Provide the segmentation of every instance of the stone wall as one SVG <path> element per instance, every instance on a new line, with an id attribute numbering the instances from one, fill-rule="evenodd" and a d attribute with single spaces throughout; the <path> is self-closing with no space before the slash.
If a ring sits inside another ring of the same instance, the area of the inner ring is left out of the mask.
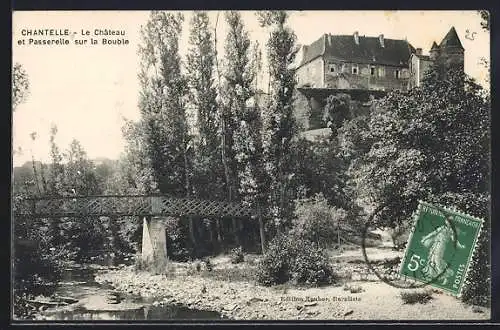
<path id="1" fill-rule="evenodd" d="M 374 65 L 350 63 L 333 63 L 330 61 L 325 61 L 325 88 L 349 89 L 385 90 L 384 91 L 397 89 L 406 91 L 410 75 L 408 68 L 400 67 Z M 358 72 L 356 75 L 352 73 L 353 67 L 357 68 Z M 336 70 L 333 72 L 329 71 L 333 65 L 336 65 Z M 396 78 L 396 71 L 399 71 L 399 78 Z M 374 74 L 371 73 L 372 68 L 375 70 Z"/>
<path id="2" fill-rule="evenodd" d="M 309 85 L 310 87 L 323 88 L 323 60 L 320 56 L 312 61 L 297 69 L 296 73 L 296 77 L 298 85 L 299 86 Z"/>

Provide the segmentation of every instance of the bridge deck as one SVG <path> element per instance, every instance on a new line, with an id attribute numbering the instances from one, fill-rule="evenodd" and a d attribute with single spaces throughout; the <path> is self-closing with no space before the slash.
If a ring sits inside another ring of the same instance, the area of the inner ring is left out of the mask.
<path id="1" fill-rule="evenodd" d="M 241 203 L 184 198 L 177 198 L 166 196 L 144 196 L 140 195 L 128 196 L 112 196 L 84 196 L 49 198 L 36 198 L 23 200 L 20 205 L 15 205 L 13 211 L 14 215 L 21 216 L 30 216 L 47 218 L 52 217 L 110 216 L 185 216 L 189 215 L 196 216 L 213 216 L 222 217 L 226 216 L 241 217 L 250 217 L 256 214 L 253 208 Z"/>

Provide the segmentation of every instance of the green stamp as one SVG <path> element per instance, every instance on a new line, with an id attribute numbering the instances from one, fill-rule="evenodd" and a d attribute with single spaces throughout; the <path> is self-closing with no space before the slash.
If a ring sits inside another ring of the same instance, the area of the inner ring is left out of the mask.
<path id="1" fill-rule="evenodd" d="M 402 260 L 400 271 L 400 276 L 418 281 L 443 290 L 455 296 L 460 296 L 463 286 L 482 226 L 483 220 L 455 211 L 420 201 L 416 216 L 414 227 L 408 241 L 405 253 Z"/>

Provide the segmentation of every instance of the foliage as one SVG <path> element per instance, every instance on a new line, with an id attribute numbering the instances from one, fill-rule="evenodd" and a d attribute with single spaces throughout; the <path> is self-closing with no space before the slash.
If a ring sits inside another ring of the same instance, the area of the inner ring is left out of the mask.
<path id="1" fill-rule="evenodd" d="M 283 11 L 264 11 L 258 13 L 258 18 L 262 26 L 267 26 L 271 29 L 267 45 L 267 51 L 269 67 L 270 90 L 269 101 L 265 112 L 263 140 L 265 167 L 269 179 L 268 192 L 269 216 L 274 222 L 277 229 L 282 232 L 289 224 L 286 219 L 290 219 L 293 211 L 293 193 L 294 189 L 291 185 L 291 181 L 294 175 L 292 153 L 297 132 L 297 125 L 295 121 L 293 110 L 293 95 L 296 83 L 294 77 L 294 71 L 290 68 L 294 61 L 296 36 L 292 30 L 285 25 L 287 18 L 287 13 Z"/>
<path id="2" fill-rule="evenodd" d="M 341 127 L 345 120 L 352 119 L 352 115 L 350 107 L 350 99 L 349 95 L 343 94 L 336 94 L 328 96 L 324 110 L 323 121 L 327 122 L 327 127 L 331 128 L 333 133 L 336 134 L 339 127 Z"/>
<path id="3" fill-rule="evenodd" d="M 182 219 L 177 218 L 173 217 L 168 217 L 166 222 L 167 242 L 167 253 L 169 258 L 174 261 L 184 262 L 188 261 L 191 257 L 193 253 L 187 243 L 188 239 L 186 234 L 188 229 L 186 227 L 185 220 L 183 223 Z"/>
<path id="4" fill-rule="evenodd" d="M 20 63 L 15 63 L 13 67 L 12 74 L 12 106 L 14 111 L 19 104 L 23 103 L 27 98 L 29 94 L 30 90 L 29 76 L 23 67 Z"/>
<path id="5" fill-rule="evenodd" d="M 487 31 L 490 31 L 490 15 L 489 11 L 485 10 L 479 10 L 479 15 L 480 15 L 482 20 L 481 23 L 480 22 L 482 28 Z"/>
<path id="6" fill-rule="evenodd" d="M 414 304 L 416 303 L 425 304 L 430 301 L 433 297 L 432 296 L 432 292 L 429 290 L 414 290 L 410 291 L 403 291 L 400 293 L 401 299 L 402 299 L 404 304 Z"/>
<path id="7" fill-rule="evenodd" d="M 243 249 L 240 245 L 239 247 L 233 248 L 231 251 L 231 262 L 234 264 L 242 263 L 244 260 L 244 256 Z"/>
<path id="8" fill-rule="evenodd" d="M 140 144 L 144 149 L 153 180 L 157 184 L 158 191 L 176 196 L 185 196 L 191 192 L 190 182 L 192 165 L 189 150 L 191 146 L 185 109 L 185 96 L 187 88 L 186 80 L 180 70 L 181 62 L 178 50 L 179 37 L 184 19 L 182 14 L 152 11 L 148 21 L 141 31 L 142 41 L 139 51 L 141 58 L 141 62 L 139 78 L 140 84 L 140 99 L 139 106 L 141 114 L 141 120 L 136 126 L 136 138 L 143 139 Z"/>
<path id="9" fill-rule="evenodd" d="M 422 86 L 406 92 L 392 92 L 375 104 L 370 115 L 359 119 L 355 125 L 348 123 L 344 125 L 342 146 L 348 155 L 356 155 L 357 159 L 351 162 L 350 171 L 353 184 L 366 204 L 378 209 L 374 225 L 405 228 L 420 200 L 443 205 L 488 220 L 490 216 L 490 129 L 490 98 L 483 89 L 460 70 L 449 68 L 445 75 L 434 68 L 427 75 Z M 482 235 L 480 241 L 478 253 L 474 257 L 470 275 L 464 291 L 463 300 L 470 302 L 486 305 L 489 300 L 490 264 L 489 235 Z"/>
<path id="10" fill-rule="evenodd" d="M 315 243 L 290 235 L 278 235 L 270 243 L 268 249 L 258 264 L 257 273 L 257 281 L 262 284 L 268 286 L 285 283 L 291 281 L 297 284 L 312 284 L 317 285 L 329 283 L 335 280 L 333 270 L 329 262 L 329 259 L 324 250 L 318 247 Z"/>
<path id="11" fill-rule="evenodd" d="M 250 57 L 250 42 L 248 33 L 244 28 L 240 13 L 234 11 L 226 12 L 225 17 L 230 29 L 226 39 L 225 48 L 225 69 L 224 74 L 226 91 L 225 95 L 228 106 L 228 111 L 226 115 L 234 118 L 226 118 L 226 122 L 234 121 L 234 133 L 232 137 L 232 154 L 234 155 L 235 165 L 239 186 L 238 192 L 244 202 L 251 204 L 258 202 L 262 203 L 265 192 L 265 174 L 263 170 L 261 131 L 262 133 L 262 122 L 259 105 L 254 97 L 253 105 L 249 105 L 249 101 L 255 96 L 255 90 L 252 85 L 257 75 L 257 67 L 259 66 L 258 53 Z"/>
<path id="12" fill-rule="evenodd" d="M 335 139 L 321 139 L 317 141 L 309 141 L 305 139 L 299 139 L 294 152 L 294 156 L 296 160 L 295 166 L 294 185 L 302 188 L 302 196 L 297 197 L 312 197 L 317 194 L 321 194 L 325 197 L 329 204 L 346 210 L 351 212 L 355 212 L 355 205 L 351 197 L 351 193 L 348 189 L 347 182 L 348 178 L 346 173 L 349 163 L 339 155 L 339 149 Z"/>
<path id="13" fill-rule="evenodd" d="M 410 218 L 417 205 L 419 200 L 438 200 L 445 204 L 447 194 L 471 194 L 474 200 L 482 199 L 481 195 L 488 194 L 489 184 L 489 102 L 483 95 L 481 87 L 459 72 L 450 69 L 445 80 L 432 73 L 426 79 L 422 87 L 405 92 L 391 92 L 382 101 L 376 102 L 368 121 L 368 136 L 360 141 L 361 147 L 367 153 L 360 153 L 357 161 L 350 164 L 353 181 L 365 202 L 382 209 L 375 218 L 377 224 L 393 227 Z M 480 216 L 485 214 L 479 214 L 477 209 L 471 214 Z"/>
<path id="14" fill-rule="evenodd" d="M 190 25 L 189 48 L 187 56 L 186 73 L 189 90 L 189 106 L 194 111 L 197 121 L 195 126 L 198 132 L 195 145 L 195 162 L 196 172 L 193 179 L 193 187 L 197 195 L 203 198 L 220 198 L 222 194 L 222 183 L 220 179 L 222 175 L 222 169 L 219 161 L 220 147 L 218 131 L 218 112 L 216 98 L 217 94 L 214 82 L 214 72 L 215 52 L 212 33 L 210 31 L 209 21 L 207 13 L 202 11 L 198 11 L 193 13 Z"/>
<path id="15" fill-rule="evenodd" d="M 330 206 L 322 194 L 318 194 L 313 197 L 296 200 L 295 217 L 293 221 L 292 232 L 301 239 L 314 242 L 318 245 L 324 247 L 329 246 L 336 241 L 340 223 L 345 222 L 347 215 L 345 210 Z"/>

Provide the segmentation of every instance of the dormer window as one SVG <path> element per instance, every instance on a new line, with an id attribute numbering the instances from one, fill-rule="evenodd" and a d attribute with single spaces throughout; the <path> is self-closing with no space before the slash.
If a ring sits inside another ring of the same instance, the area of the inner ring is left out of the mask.
<path id="1" fill-rule="evenodd" d="M 357 65 L 353 65 L 352 68 L 352 74 L 358 75 L 357 74 L 359 73 L 359 69 Z"/>

